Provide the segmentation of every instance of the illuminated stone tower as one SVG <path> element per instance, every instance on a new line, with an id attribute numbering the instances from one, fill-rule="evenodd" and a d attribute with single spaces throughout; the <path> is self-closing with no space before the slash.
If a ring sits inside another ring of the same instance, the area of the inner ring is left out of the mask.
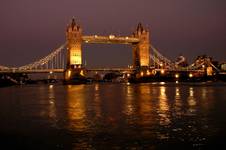
<path id="1" fill-rule="evenodd" d="M 73 80 L 73 78 L 82 78 L 80 77 L 84 76 L 84 69 L 82 66 L 82 28 L 77 24 L 76 23 L 74 19 L 72 19 L 72 21 L 67 27 L 66 33 L 67 47 L 67 63 L 65 73 L 65 80 L 68 81 Z"/>
<path id="2" fill-rule="evenodd" d="M 150 52 L 149 31 L 146 29 L 144 29 L 141 23 L 139 23 L 136 30 L 133 35 L 136 38 L 140 39 L 140 42 L 136 44 L 133 45 L 133 67 L 136 68 L 148 68 L 150 65 Z"/>
<path id="3" fill-rule="evenodd" d="M 81 47 L 82 41 L 82 30 L 80 26 L 76 24 L 74 19 L 73 18 L 71 23 L 67 28 L 66 34 L 67 44 L 68 55 L 67 58 L 67 69 L 71 69 L 80 68 L 82 67 L 82 51 Z"/>

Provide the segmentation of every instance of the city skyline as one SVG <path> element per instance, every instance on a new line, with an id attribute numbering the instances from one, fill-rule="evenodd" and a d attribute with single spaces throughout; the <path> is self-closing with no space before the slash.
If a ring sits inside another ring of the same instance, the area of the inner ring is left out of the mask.
<path id="1" fill-rule="evenodd" d="M 19 2 L 4 1 L 0 11 L 1 24 L 0 29 L 1 34 L 0 39 L 1 46 L 0 49 L 0 56 L 1 54 L 0 64 L 8 66 L 20 66 L 36 60 L 46 55 L 66 41 L 65 36 L 66 28 L 73 16 L 83 29 L 83 35 L 89 35 L 93 34 L 102 35 L 107 35 L 111 34 L 118 35 L 131 35 L 135 30 L 138 23 L 142 22 L 144 26 L 149 28 L 151 35 L 151 43 L 165 56 L 173 60 L 180 54 L 184 55 L 191 62 L 197 55 L 206 54 L 212 56 L 215 60 L 224 61 L 226 54 L 226 43 L 225 45 L 226 31 L 225 27 L 226 21 L 224 18 L 226 14 L 225 5 L 226 2 L 222 1 L 217 2 L 200 0 L 199 2 L 194 1 L 178 0 L 167 2 L 157 1 L 159 2 L 152 1 L 146 2 L 141 0 L 137 5 L 137 1 L 105 1 L 99 0 L 94 2 L 84 1 L 69 1 L 65 2 L 48 0 L 49 1 L 38 1 L 40 2 L 23 0 Z M 87 65 L 92 67 L 97 66 L 126 66 L 132 63 L 132 51 L 130 46 L 120 45 L 98 45 L 84 45 L 83 49 L 84 53 L 83 56 L 87 63 Z"/>

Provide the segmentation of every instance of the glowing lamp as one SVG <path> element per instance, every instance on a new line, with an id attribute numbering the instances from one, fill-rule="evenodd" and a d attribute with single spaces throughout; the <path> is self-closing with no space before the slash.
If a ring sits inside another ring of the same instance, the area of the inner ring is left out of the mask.
<path id="1" fill-rule="evenodd" d="M 144 76 L 144 73 L 142 72 L 139 74 L 142 76 Z"/>
<path id="2" fill-rule="evenodd" d="M 84 71 L 82 69 L 80 72 L 81 77 L 82 76 L 84 76 Z"/>
<path id="3" fill-rule="evenodd" d="M 71 76 L 71 70 L 68 70 L 68 78 L 72 77 Z"/>
<path id="4" fill-rule="evenodd" d="M 116 37 L 113 35 L 109 35 L 109 39 L 114 39 Z"/>

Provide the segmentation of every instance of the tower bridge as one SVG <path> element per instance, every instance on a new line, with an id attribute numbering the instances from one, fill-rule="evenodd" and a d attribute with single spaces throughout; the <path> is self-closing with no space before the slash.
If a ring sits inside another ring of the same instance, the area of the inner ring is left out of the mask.
<path id="1" fill-rule="evenodd" d="M 141 23 L 139 23 L 135 31 L 127 36 L 122 36 L 110 35 L 106 36 L 100 35 L 83 35 L 83 29 L 72 19 L 71 23 L 67 26 L 66 31 L 66 42 L 58 48 L 54 50 L 48 55 L 36 61 L 23 66 L 18 67 L 14 68 L 0 65 L 0 73 L 39 73 L 58 72 L 64 73 L 65 81 L 69 81 L 76 77 L 85 77 L 87 72 L 95 71 L 114 71 L 134 73 L 138 74 L 138 76 L 148 76 L 157 72 L 168 72 L 166 71 L 174 72 L 185 71 L 193 73 L 196 72 L 201 73 L 205 71 L 210 67 L 217 69 L 211 62 L 209 59 L 203 59 L 185 67 L 181 67 L 176 63 L 164 56 L 151 44 L 150 39 L 150 34 L 149 30 L 143 27 Z M 104 44 L 126 44 L 131 45 L 131 51 L 133 55 L 133 62 L 132 67 L 128 68 L 97 68 L 93 69 L 85 68 L 82 59 L 82 44 L 93 44 L 91 43 Z"/>
<path id="2" fill-rule="evenodd" d="M 148 68 L 150 65 L 150 48 L 149 31 L 146 29 L 139 23 L 135 32 L 129 36 L 121 37 L 113 35 L 105 36 L 100 36 L 96 35 L 90 36 L 83 36 L 82 32 L 82 28 L 77 24 L 76 23 L 74 19 L 73 19 L 70 25 L 69 24 L 66 31 L 67 47 L 68 52 L 67 57 L 67 62 L 65 74 L 65 81 L 69 81 L 76 76 L 79 77 L 81 74 L 83 77 L 85 68 L 83 68 L 82 59 L 82 43 L 95 43 L 116 44 L 128 44 L 132 45 L 133 59 L 133 68 Z"/>

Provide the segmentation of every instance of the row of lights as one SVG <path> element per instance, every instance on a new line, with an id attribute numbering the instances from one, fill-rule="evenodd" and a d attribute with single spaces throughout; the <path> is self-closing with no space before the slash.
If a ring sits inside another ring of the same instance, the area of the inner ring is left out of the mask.
<path id="1" fill-rule="evenodd" d="M 148 69 L 146 72 L 146 75 L 151 75 L 151 73 Z M 163 69 L 159 72 L 162 74 L 166 73 L 165 72 L 165 70 Z M 142 76 L 144 76 L 144 72 L 143 71 L 139 74 Z M 154 70 L 151 72 L 154 74 L 157 72 Z"/>
<path id="2" fill-rule="evenodd" d="M 146 72 L 146 76 L 147 74 L 148 76 L 152 74 L 151 73 L 148 69 Z M 139 74 L 142 76 L 144 76 L 144 72 L 143 71 Z"/>
<path id="3" fill-rule="evenodd" d="M 114 39 L 115 37 L 115 35 L 109 35 L 109 39 Z M 98 35 L 94 35 L 94 38 L 98 38 Z M 130 38 L 127 36 L 124 38 L 127 40 Z M 85 43 L 89 43 L 89 40 L 86 40 Z"/>
<path id="4" fill-rule="evenodd" d="M 175 73 L 175 78 L 179 78 L 180 76 L 178 72 L 176 75 Z M 150 71 L 148 70 L 147 69 L 146 75 L 151 75 Z M 162 69 L 160 72 L 162 73 L 160 74 L 164 74 L 165 72 L 166 71 Z M 140 74 L 140 76 L 144 77 L 142 76 L 144 76 L 144 72 L 142 71 Z M 191 73 L 189 73 L 189 77 L 192 78 L 193 76 L 193 74 Z"/>
<path id="5" fill-rule="evenodd" d="M 181 76 L 178 74 L 179 73 L 175 74 L 175 78 L 179 78 Z M 189 73 L 189 77 L 192 78 L 193 76 L 193 74 L 191 73 Z"/>
<path id="6" fill-rule="evenodd" d="M 115 37 L 115 35 L 109 35 L 109 39 L 114 39 Z M 127 37 L 126 35 L 125 39 L 129 39 L 128 35 Z"/>

